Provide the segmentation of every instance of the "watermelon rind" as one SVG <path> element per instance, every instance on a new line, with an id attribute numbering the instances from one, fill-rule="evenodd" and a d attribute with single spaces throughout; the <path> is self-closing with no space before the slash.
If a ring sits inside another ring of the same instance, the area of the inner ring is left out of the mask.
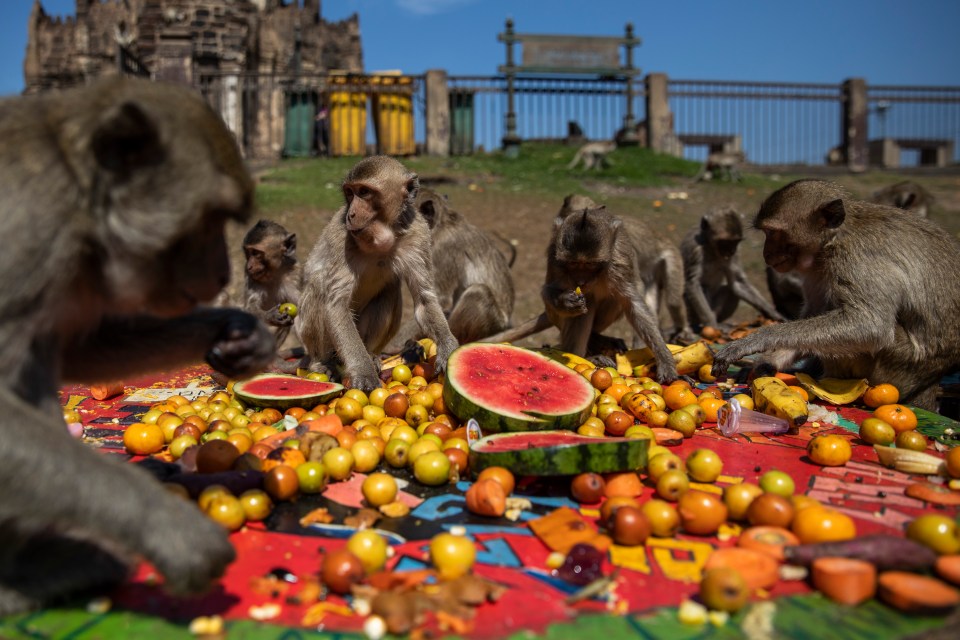
<path id="1" fill-rule="evenodd" d="M 309 408 L 337 397 L 343 393 L 344 387 L 338 383 L 316 381 L 285 374 L 266 373 L 257 375 L 243 381 L 239 381 L 234 384 L 232 391 L 236 398 L 247 405 L 263 408 L 269 407 L 284 410 L 294 407 Z M 251 390 L 256 386 L 261 386 L 270 382 L 275 383 L 275 392 L 271 393 Z M 286 393 L 282 392 L 285 386 L 291 387 Z M 293 388 L 303 388 L 299 391 L 294 391 Z"/>
<path id="2" fill-rule="evenodd" d="M 504 433 L 489 434 L 472 444 L 468 456 L 470 469 L 477 473 L 488 467 L 495 466 L 505 467 L 517 475 L 540 476 L 556 476 L 571 475 L 587 472 L 603 473 L 640 470 L 646 467 L 648 448 L 651 440 L 645 438 L 597 437 L 582 436 L 565 430 Z M 493 451 L 494 445 L 498 448 L 509 443 L 511 450 Z M 553 437 L 557 440 L 558 444 L 548 444 Z"/>
<path id="3" fill-rule="evenodd" d="M 446 408 L 461 420 L 475 419 L 485 433 L 492 433 L 535 430 L 576 429 L 590 416 L 595 397 L 594 387 L 584 377 L 567 367 L 535 351 L 505 344 L 483 343 L 470 343 L 460 347 L 452 353 L 448 360 L 442 396 Z M 469 390 L 471 385 L 482 385 L 483 399 L 477 388 L 472 394 Z M 478 366 L 477 357 L 486 358 L 485 366 Z M 524 404 L 538 404 L 539 410 L 528 406 L 523 409 Z M 546 400 L 550 408 L 542 406 Z"/>

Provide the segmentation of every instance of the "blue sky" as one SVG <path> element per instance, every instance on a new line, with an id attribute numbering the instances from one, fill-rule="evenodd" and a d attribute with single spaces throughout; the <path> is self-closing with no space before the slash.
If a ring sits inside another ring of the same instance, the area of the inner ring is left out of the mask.
<path id="1" fill-rule="evenodd" d="M 635 52 L 635 64 L 644 72 L 663 72 L 676 79 L 699 79 L 838 83 L 848 77 L 864 77 L 869 84 L 960 85 L 960 0 L 727 0 L 723 1 L 659 0 L 322 0 L 322 15 L 329 21 L 359 13 L 366 71 L 397 69 L 413 74 L 440 67 L 453 75 L 493 75 L 504 59 L 504 46 L 496 40 L 508 16 L 513 18 L 517 32 L 622 36 L 625 23 L 631 21 L 643 43 Z M 28 16 L 34 0 L 0 0 L 0 95 L 18 94 L 23 88 L 23 68 Z M 75 0 L 41 0 L 50 15 L 74 15 Z"/>

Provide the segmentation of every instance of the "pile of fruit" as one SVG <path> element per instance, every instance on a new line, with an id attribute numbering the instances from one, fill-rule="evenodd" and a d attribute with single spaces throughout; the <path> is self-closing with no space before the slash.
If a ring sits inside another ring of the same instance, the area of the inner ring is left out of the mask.
<path id="1" fill-rule="evenodd" d="M 515 398 L 533 398 L 534 393 L 496 375 L 482 376 L 485 393 L 478 393 L 472 367 L 484 367 L 467 346 L 452 358 L 448 378 L 434 376 L 430 357 L 412 367 L 398 362 L 384 372 L 384 386 L 368 394 L 338 386 L 313 373 L 299 378 L 272 376 L 265 383 L 290 390 L 285 398 L 238 384 L 192 401 L 177 395 L 153 406 L 123 434 L 128 452 L 176 463 L 181 471 L 168 477 L 168 486 L 194 500 L 207 515 L 231 531 L 268 517 L 275 503 L 322 491 L 361 472 L 364 504 L 384 518 L 404 517 L 410 508 L 399 498 L 398 476 L 432 487 L 473 479 L 465 494 L 466 508 L 477 517 L 514 518 L 524 509 L 523 495 L 514 495 L 520 475 L 562 475 L 569 484 L 569 497 L 600 514 L 591 520 L 567 508 L 529 522 L 530 529 L 553 551 L 546 568 L 584 588 L 588 598 L 613 587 L 599 567 L 611 544 L 637 547 L 653 537 L 737 535 L 735 545 L 716 550 L 706 562 L 698 600 L 679 609 L 683 620 L 702 623 L 708 612 L 735 612 L 780 580 L 784 563 L 808 568 L 811 585 L 836 601 L 852 605 L 874 596 L 902 610 L 941 613 L 960 604 L 960 593 L 945 583 L 960 584 L 960 541 L 955 520 L 941 513 L 929 512 L 907 524 L 904 536 L 858 536 L 855 521 L 843 512 L 798 493 L 789 474 L 774 469 L 761 475 L 757 484 L 742 482 L 706 490 L 721 477 L 724 461 L 706 445 L 682 457 L 670 448 L 715 425 L 720 411 L 734 396 L 743 408 L 781 417 L 795 428 L 808 421 L 809 386 L 778 378 L 754 379 L 749 393 L 734 393 L 733 385 L 709 378 L 709 350 L 699 347 L 673 350 L 682 369 L 712 383 L 694 386 L 682 379 L 664 386 L 644 374 L 650 371 L 642 353 L 634 352 L 616 368 L 599 368 L 578 357 L 549 351 L 533 355 L 561 366 L 552 384 L 542 363 L 528 363 L 528 351 L 499 345 L 498 357 L 530 368 L 530 384 L 544 393 L 556 391 L 561 411 L 517 410 Z M 852 401 L 875 410 L 859 427 L 861 440 L 896 453 L 880 462 L 911 473 L 924 473 L 935 479 L 928 502 L 954 505 L 960 501 L 960 448 L 941 456 L 930 452 L 911 409 L 898 403 L 895 387 L 877 384 Z M 317 572 L 323 585 L 333 593 L 361 593 L 372 584 L 380 585 L 370 600 L 391 590 L 382 574 L 390 549 L 384 537 L 361 526 L 343 549 L 325 556 Z M 469 578 L 476 553 L 470 538 L 445 532 L 430 541 L 430 559 L 441 582 Z M 841 467 L 851 459 L 851 438 L 832 433 L 812 438 L 806 452 L 810 464 Z M 405 633 L 417 620 L 373 608 L 391 633 Z M 466 423 L 477 418 L 486 433 L 504 431 L 476 441 Z M 581 447 L 573 458 L 564 457 L 563 447 Z M 511 450 L 505 443 L 513 437 L 524 444 Z M 319 385 L 308 390 L 298 388 L 299 380 Z M 495 598 L 492 590 L 472 604 Z M 653 496 L 640 500 L 645 488 L 652 488 Z"/>

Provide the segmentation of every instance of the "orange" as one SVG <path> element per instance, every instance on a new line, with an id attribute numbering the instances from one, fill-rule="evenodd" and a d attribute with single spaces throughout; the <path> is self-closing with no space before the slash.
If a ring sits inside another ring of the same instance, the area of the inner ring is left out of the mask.
<path id="1" fill-rule="evenodd" d="M 788 389 L 800 395 L 804 400 L 804 401 L 809 402 L 809 395 L 807 391 L 803 387 L 796 385 L 788 385 Z"/>
<path id="2" fill-rule="evenodd" d="M 284 412 L 284 415 L 289 415 L 293 417 L 299 421 L 299 419 L 305 412 L 306 414 L 306 409 L 299 407 L 291 407 Z"/>
<path id="3" fill-rule="evenodd" d="M 697 402 L 697 397 L 685 383 L 675 382 L 663 389 L 662 396 L 667 406 L 672 410 L 676 410 L 688 405 L 693 404 Z"/>
<path id="4" fill-rule="evenodd" d="M 909 407 L 899 404 L 886 404 L 878 407 L 873 411 L 873 416 L 878 418 L 891 425 L 897 433 L 914 429 L 917 427 L 917 418 L 915 414 Z"/>
<path id="5" fill-rule="evenodd" d="M 160 427 L 155 424 L 149 424 L 138 422 L 127 427 L 124 432 L 123 439 L 124 444 L 128 452 L 135 455 L 150 455 L 158 452 L 165 446 L 165 439 L 163 431 Z"/>
<path id="6" fill-rule="evenodd" d="M 718 412 L 720 408 L 727 404 L 724 400 L 708 396 L 705 398 L 701 397 L 698 403 L 705 412 L 705 422 L 715 423 L 718 419 Z"/>
<path id="7" fill-rule="evenodd" d="M 611 396 L 619 402 L 627 392 L 631 391 L 630 387 L 625 384 L 619 383 L 613 383 L 602 392 Z"/>
<path id="8" fill-rule="evenodd" d="M 637 473 L 629 471 L 625 472 L 610 473 L 604 475 L 605 483 L 605 496 L 609 498 L 620 496 L 635 497 L 640 495 L 643 489 L 643 485 Z"/>
<path id="9" fill-rule="evenodd" d="M 298 449 L 287 447 L 281 447 L 268 454 L 267 458 L 262 461 L 262 471 L 265 473 L 278 466 L 284 465 L 293 469 L 307 461 L 306 460 L 304 454 Z"/>
<path id="10" fill-rule="evenodd" d="M 796 512 L 791 527 L 792 532 L 797 536 L 802 544 L 836 541 L 852 539 L 856 536 L 856 527 L 852 518 L 841 512 L 828 507 L 812 506 Z"/>
<path id="11" fill-rule="evenodd" d="M 491 466 L 483 469 L 476 478 L 475 483 L 488 479 L 498 482 L 503 488 L 506 495 L 509 496 L 513 491 L 515 487 L 515 479 L 514 475 L 509 469 L 499 466 Z"/>
<path id="12" fill-rule="evenodd" d="M 960 446 L 955 446 L 946 453 L 945 460 L 948 473 L 952 478 L 960 478 Z"/>
<path id="13" fill-rule="evenodd" d="M 840 466 L 849 461 L 852 454 L 852 449 L 849 441 L 844 437 L 838 434 L 817 435 L 809 441 L 807 448 L 808 457 L 815 463 L 824 466 Z"/>
<path id="14" fill-rule="evenodd" d="M 871 386 L 865 391 L 862 397 L 863 403 L 868 407 L 873 408 L 877 408 L 883 405 L 896 404 L 899 400 L 899 391 L 894 385 L 887 383 L 882 383 L 877 385 Z"/>

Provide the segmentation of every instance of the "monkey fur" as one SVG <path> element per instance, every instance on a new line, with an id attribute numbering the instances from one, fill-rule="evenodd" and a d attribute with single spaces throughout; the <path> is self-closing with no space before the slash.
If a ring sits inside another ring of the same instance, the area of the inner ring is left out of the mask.
<path id="1" fill-rule="evenodd" d="M 729 344 L 716 354 L 714 372 L 719 375 L 731 364 L 750 354 L 775 354 L 777 367 L 799 355 L 813 355 L 822 362 L 825 377 L 867 378 L 871 384 L 892 383 L 900 390 L 901 401 L 934 410 L 939 382 L 944 375 L 960 367 L 960 285 L 942 274 L 960 273 L 960 243 L 937 224 L 919 216 L 905 215 L 898 209 L 854 199 L 840 185 L 816 180 L 799 180 L 776 191 L 764 201 L 753 225 L 765 233 L 764 261 L 780 273 L 796 272 L 802 281 L 806 303 L 802 320 L 767 326 Z"/>
<path id="2" fill-rule="evenodd" d="M 419 188 L 419 178 L 396 160 L 387 156 L 374 156 L 360 161 L 349 172 L 342 185 L 345 203 L 323 230 L 304 267 L 300 309 L 294 326 L 305 348 L 313 370 L 332 372 L 338 360 L 343 365 L 344 377 L 353 386 L 367 392 L 379 386 L 379 355 L 398 330 L 402 314 L 401 281 L 413 297 L 414 315 L 421 328 L 437 345 L 436 371 L 443 372 L 448 356 L 459 345 L 449 328 L 432 281 L 434 276 L 429 225 L 417 212 L 415 203 Z"/>
<path id="3" fill-rule="evenodd" d="M 281 312 L 278 307 L 285 303 L 299 304 L 301 280 L 301 270 L 296 254 L 297 236 L 278 223 L 268 220 L 261 220 L 248 230 L 243 240 L 243 247 L 245 258 L 245 282 L 243 296 L 243 309 L 256 316 L 273 328 L 278 354 L 275 365 L 282 370 L 288 370 L 285 358 L 288 353 L 281 350 L 293 325 L 294 317 Z"/>
<path id="4" fill-rule="evenodd" d="M 567 166 L 568 170 L 576 168 L 578 164 L 582 164 L 585 171 L 593 169 L 601 170 L 612 165 L 607 155 L 616 150 L 617 146 L 615 141 L 593 141 L 582 145 L 576 152 L 570 163 Z"/>
<path id="5" fill-rule="evenodd" d="M 681 253 L 683 257 L 685 281 L 684 296 L 689 317 L 699 325 L 715 327 L 732 316 L 741 301 L 751 305 L 767 317 L 776 320 L 784 319 L 748 279 L 740 263 L 737 251 L 743 236 L 742 221 L 738 212 L 729 206 L 721 206 L 710 210 L 702 217 L 700 225 L 688 233 L 681 242 Z"/>
<path id="6" fill-rule="evenodd" d="M 166 589 L 178 593 L 198 593 L 220 576 L 236 554 L 223 529 L 191 503 L 164 490 L 148 472 L 116 457 L 100 453 L 67 434 L 57 393 L 64 380 L 94 382 L 117 379 L 203 360 L 233 378 L 251 375 L 269 364 L 273 354 L 273 336 L 255 317 L 236 309 L 198 308 L 221 290 L 229 278 L 228 254 L 223 232 L 227 219 L 246 221 L 253 201 L 253 186 L 233 136 L 220 119 L 195 92 L 147 81 L 112 77 L 78 89 L 0 100 L 0 191 L 4 194 L 0 227 L 7 246 L 0 256 L 0 351 L 2 432 L 0 451 L 0 615 L 41 607 L 79 594 L 102 591 L 125 579 L 133 555 L 147 558 L 164 577 Z"/>
<path id="7" fill-rule="evenodd" d="M 435 287 L 452 333 L 461 344 L 476 341 L 510 326 L 515 294 L 510 268 L 511 261 L 497 247 L 497 238 L 473 225 L 461 214 L 450 207 L 445 197 L 428 188 L 421 186 L 416 199 L 417 212 L 426 220 L 431 230 Z M 420 335 L 410 323 L 404 322 L 388 352 L 399 351 L 396 342 Z"/>

